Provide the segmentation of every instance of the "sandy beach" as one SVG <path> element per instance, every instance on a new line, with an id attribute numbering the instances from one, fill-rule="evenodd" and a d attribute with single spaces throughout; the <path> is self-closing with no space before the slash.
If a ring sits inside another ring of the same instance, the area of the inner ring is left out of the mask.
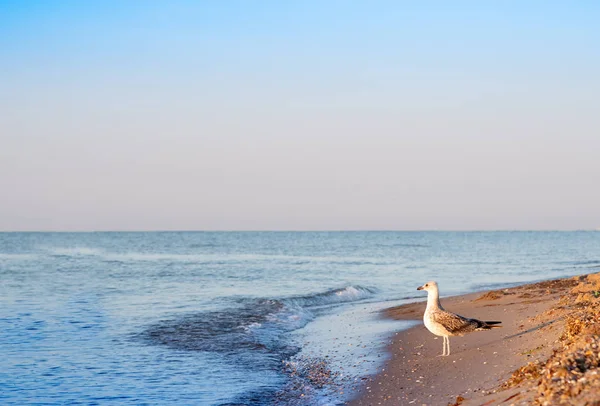
<path id="1" fill-rule="evenodd" d="M 525 285 L 507 289 L 444 298 L 440 301 L 447 310 L 469 317 L 484 320 L 501 320 L 504 328 L 472 333 L 463 337 L 451 337 L 451 356 L 442 357 L 442 339 L 431 334 L 422 324 L 395 334 L 388 347 L 391 358 L 379 374 L 365 383 L 356 399 L 348 404 L 354 406 L 381 405 L 457 405 L 600 404 L 598 352 L 600 273 Z M 421 320 L 425 307 L 425 301 L 387 309 L 383 316 L 398 320 Z"/>

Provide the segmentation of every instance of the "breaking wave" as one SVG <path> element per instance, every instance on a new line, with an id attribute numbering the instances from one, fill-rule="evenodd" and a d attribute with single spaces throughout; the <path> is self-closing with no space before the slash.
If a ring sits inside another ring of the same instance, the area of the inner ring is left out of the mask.
<path id="1" fill-rule="evenodd" d="M 316 308 L 363 300 L 372 296 L 377 292 L 373 289 L 359 286 L 348 286 L 311 295 L 276 299 L 244 299 L 239 307 L 185 315 L 170 319 L 160 321 L 139 334 L 139 338 L 150 344 L 165 345 L 178 350 L 218 352 L 219 353 L 233 353 L 241 351 L 259 351 L 288 356 L 299 350 L 285 342 L 285 333 L 301 328 L 314 318 Z"/>
<path id="2" fill-rule="evenodd" d="M 376 293 L 375 289 L 359 286 L 347 286 L 310 295 L 273 299 L 240 299 L 238 307 L 183 315 L 160 321 L 149 326 L 133 337 L 150 345 L 165 346 L 178 351 L 191 351 L 210 352 L 226 358 L 226 362 L 278 374 L 282 373 L 282 362 L 293 359 L 301 350 L 290 333 L 303 327 L 317 316 L 324 307 L 333 307 L 343 303 L 360 301 L 371 297 Z M 258 404 L 289 404 L 291 393 L 288 386 L 284 392 L 271 390 L 247 393 L 243 394 L 234 404 L 260 405 Z M 301 386 L 303 393 L 318 390 L 321 386 L 297 377 L 288 382 L 293 386 Z"/>
<path id="3" fill-rule="evenodd" d="M 325 292 L 319 293 L 313 295 L 292 297 L 284 300 L 285 302 L 303 307 L 308 307 L 321 306 L 342 303 L 357 301 L 371 297 L 378 291 L 374 289 L 360 286 L 349 286 L 344 288 L 330 290 Z"/>

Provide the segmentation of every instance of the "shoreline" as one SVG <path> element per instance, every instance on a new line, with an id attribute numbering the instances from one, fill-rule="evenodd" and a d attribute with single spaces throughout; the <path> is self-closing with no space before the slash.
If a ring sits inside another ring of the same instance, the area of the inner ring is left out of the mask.
<path id="1" fill-rule="evenodd" d="M 390 357 L 378 374 L 364 381 L 355 398 L 346 404 L 353 406 L 382 405 L 489 405 L 506 404 L 525 405 L 556 394 L 551 389 L 541 393 L 537 388 L 545 372 L 551 380 L 550 359 L 566 349 L 570 342 L 565 339 L 565 328 L 569 328 L 573 312 L 584 312 L 600 304 L 600 274 L 590 274 L 523 285 L 505 289 L 466 294 L 441 299 L 442 305 L 448 310 L 471 318 L 502 321 L 503 328 L 471 333 L 463 337 L 450 337 L 451 356 L 441 357 L 442 339 L 431 334 L 421 323 L 426 301 L 401 305 L 383 310 L 381 316 L 394 320 L 419 320 L 419 325 L 394 333 L 386 349 Z M 584 340 L 584 328 L 574 339 Z M 586 393 L 585 389 L 575 391 L 577 396 Z M 572 396 L 568 404 L 578 404 Z M 600 368 L 598 378 L 600 388 Z"/>

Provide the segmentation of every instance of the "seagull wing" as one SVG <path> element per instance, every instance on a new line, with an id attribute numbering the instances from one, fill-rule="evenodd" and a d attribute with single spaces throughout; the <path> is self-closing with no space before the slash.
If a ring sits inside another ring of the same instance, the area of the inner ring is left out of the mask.
<path id="1" fill-rule="evenodd" d="M 446 311 L 439 311 L 432 314 L 433 321 L 440 324 L 450 333 L 454 335 L 461 335 L 476 330 L 481 327 L 481 323 L 478 320 L 466 318 L 457 314 Z"/>

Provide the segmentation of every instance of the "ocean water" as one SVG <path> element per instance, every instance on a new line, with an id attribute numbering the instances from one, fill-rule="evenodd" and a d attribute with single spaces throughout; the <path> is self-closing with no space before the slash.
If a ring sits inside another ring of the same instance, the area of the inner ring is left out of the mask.
<path id="1" fill-rule="evenodd" d="M 600 271 L 600 232 L 584 232 L 163 232 L 141 233 L 0 233 L 0 405 L 46 404 L 309 405 L 340 404 L 351 396 L 363 378 L 377 371 L 385 360 L 381 350 L 393 332 L 411 324 L 380 319 L 378 309 L 425 297 L 414 289 L 427 280 L 436 279 L 444 296 L 544 279 Z"/>

